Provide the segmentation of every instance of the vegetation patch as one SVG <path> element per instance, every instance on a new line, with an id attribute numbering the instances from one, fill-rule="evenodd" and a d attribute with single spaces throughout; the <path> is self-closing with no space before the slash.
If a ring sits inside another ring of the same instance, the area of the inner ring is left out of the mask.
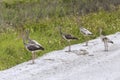
<path id="1" fill-rule="evenodd" d="M 47 2 L 45 3 L 44 1 L 40 0 L 43 7 L 41 7 L 36 3 L 33 2 L 29 3 L 24 3 L 24 2 L 17 5 L 16 1 L 14 4 L 10 4 L 11 7 L 6 7 L 6 5 L 2 3 L 0 9 L 1 10 L 0 15 L 1 20 L 0 21 L 0 45 L 1 43 L 0 52 L 0 70 L 8 69 L 9 68 L 16 65 L 29 60 L 31 59 L 31 53 L 26 50 L 23 44 L 22 38 L 24 30 L 28 29 L 29 31 L 30 29 L 30 38 L 33 39 L 34 39 L 40 43 L 45 49 L 46 50 L 37 53 L 37 56 L 41 56 L 51 51 L 62 49 L 69 44 L 65 41 L 67 40 L 62 39 L 61 35 L 60 35 L 58 27 L 61 26 L 63 32 L 72 34 L 80 39 L 76 41 L 72 41 L 71 44 L 77 44 L 85 41 L 84 36 L 80 33 L 79 28 L 81 26 L 83 26 L 91 31 L 94 34 L 88 39 L 94 39 L 99 36 L 99 33 L 98 28 L 100 27 L 104 28 L 104 34 L 106 35 L 114 33 L 120 31 L 120 11 L 119 6 L 117 6 L 117 10 L 113 8 L 111 8 L 115 10 L 107 11 L 103 10 L 105 9 L 100 9 L 97 11 L 96 12 L 92 11 L 89 13 L 85 15 L 82 15 L 82 13 L 79 13 L 78 15 L 77 11 L 79 11 L 77 5 L 75 7 L 71 7 L 69 6 L 73 4 L 72 0 L 58 0 L 58 2 L 55 1 L 57 0 L 53 0 L 56 5 L 53 6 L 53 2 L 46 0 Z M 84 2 L 84 4 L 88 3 L 87 0 L 80 0 Z M 47 6 L 48 4 L 49 2 L 49 6 Z M 63 7 L 61 7 L 61 3 Z M 43 10 L 44 8 L 45 10 L 45 11 Z M 90 0 L 93 1 L 95 0 Z M 74 0 L 76 1 L 78 0 Z"/>

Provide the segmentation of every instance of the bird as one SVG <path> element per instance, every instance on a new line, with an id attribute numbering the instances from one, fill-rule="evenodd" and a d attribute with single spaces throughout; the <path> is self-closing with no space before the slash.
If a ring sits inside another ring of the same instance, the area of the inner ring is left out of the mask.
<path id="1" fill-rule="evenodd" d="M 44 49 L 41 45 L 42 44 L 40 44 L 36 41 L 29 38 L 28 33 L 28 31 L 26 31 L 26 35 L 24 35 L 23 39 L 23 43 L 26 49 L 32 53 L 32 64 L 36 63 L 35 62 L 34 60 L 36 57 L 36 52 L 41 50 L 45 50 Z"/>
<path id="2" fill-rule="evenodd" d="M 68 52 L 71 52 L 71 48 L 70 43 L 71 40 L 78 40 L 78 38 L 73 36 L 74 35 L 68 34 L 63 33 L 61 28 L 63 27 L 59 27 L 59 29 L 60 33 L 63 38 L 64 39 L 68 42 L 69 46 Z"/>
<path id="3" fill-rule="evenodd" d="M 29 31 L 27 29 L 26 32 L 26 37 L 28 41 L 28 43 L 35 44 L 41 45 L 35 40 L 30 39 L 29 35 Z"/>
<path id="4" fill-rule="evenodd" d="M 100 36 L 101 39 L 104 44 L 105 50 L 106 51 L 108 51 L 108 43 L 112 43 L 113 45 L 114 42 L 104 35 L 102 33 L 102 28 L 99 28 Z"/>
<path id="5" fill-rule="evenodd" d="M 84 27 L 80 27 L 80 32 L 85 36 L 93 35 L 92 34 L 92 32 L 91 32 L 85 28 Z M 88 38 L 86 36 L 85 40 L 86 38 L 86 45 L 84 46 L 88 46 Z"/>

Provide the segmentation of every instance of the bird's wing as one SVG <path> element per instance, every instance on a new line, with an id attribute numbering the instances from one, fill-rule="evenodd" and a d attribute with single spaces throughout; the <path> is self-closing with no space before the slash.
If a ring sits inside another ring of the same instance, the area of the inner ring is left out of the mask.
<path id="1" fill-rule="evenodd" d="M 40 44 L 35 40 L 30 40 L 29 43 L 32 44 L 36 44 L 41 46 L 41 44 Z"/>
<path id="2" fill-rule="evenodd" d="M 80 30 L 83 34 L 87 35 L 91 35 L 93 33 L 91 32 L 85 28 L 80 28 Z"/>
<path id="3" fill-rule="evenodd" d="M 32 51 L 39 50 L 44 50 L 44 48 L 42 46 L 34 44 L 28 44 L 27 46 L 27 50 L 28 49 Z"/>
<path id="4" fill-rule="evenodd" d="M 112 43 L 114 42 L 107 37 L 103 35 L 101 35 L 101 36 L 102 41 L 106 40 L 108 43 Z"/>
<path id="5" fill-rule="evenodd" d="M 65 37 L 68 39 L 79 39 L 69 34 L 65 34 Z"/>
<path id="6" fill-rule="evenodd" d="M 107 42 L 110 43 L 115 43 L 113 41 L 108 38 L 107 37 Z"/>

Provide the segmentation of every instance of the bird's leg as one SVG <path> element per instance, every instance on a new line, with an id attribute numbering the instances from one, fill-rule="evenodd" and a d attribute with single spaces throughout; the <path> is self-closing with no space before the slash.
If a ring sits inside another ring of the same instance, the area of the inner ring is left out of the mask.
<path id="1" fill-rule="evenodd" d="M 105 51 L 108 51 L 108 45 L 106 40 L 104 41 Z"/>
<path id="2" fill-rule="evenodd" d="M 35 54 L 33 50 L 32 53 L 32 64 L 36 63 L 34 62 L 35 56 Z"/>
<path id="3" fill-rule="evenodd" d="M 105 41 L 103 41 L 104 43 L 104 51 L 106 51 L 106 45 Z"/>
<path id="4" fill-rule="evenodd" d="M 108 51 L 108 44 L 106 40 L 106 51 Z"/>
<path id="5" fill-rule="evenodd" d="M 84 36 L 85 41 L 85 45 L 83 46 L 88 46 L 88 40 L 87 36 Z"/>
<path id="6" fill-rule="evenodd" d="M 68 41 L 69 45 L 69 50 L 67 51 L 71 52 L 71 48 L 70 41 Z"/>
<path id="7" fill-rule="evenodd" d="M 88 46 L 88 36 L 86 36 L 86 46 Z"/>
<path id="8" fill-rule="evenodd" d="M 84 46 L 88 46 L 88 41 L 86 41 L 86 45 Z"/>
<path id="9" fill-rule="evenodd" d="M 34 53 L 34 59 L 36 59 L 36 53 Z"/>

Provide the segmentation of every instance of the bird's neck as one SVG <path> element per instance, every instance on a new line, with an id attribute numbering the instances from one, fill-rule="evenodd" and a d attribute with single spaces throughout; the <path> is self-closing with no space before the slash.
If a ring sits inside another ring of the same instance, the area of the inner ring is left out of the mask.
<path id="1" fill-rule="evenodd" d="M 60 30 L 59 30 L 61 35 L 63 35 L 63 31 L 62 33 L 61 27 Z"/>
<path id="2" fill-rule="evenodd" d="M 26 41 L 23 37 L 23 44 L 26 45 L 27 45 Z"/>
<path id="3" fill-rule="evenodd" d="M 102 31 L 102 29 L 99 29 L 99 32 L 100 36 L 103 36 Z"/>

